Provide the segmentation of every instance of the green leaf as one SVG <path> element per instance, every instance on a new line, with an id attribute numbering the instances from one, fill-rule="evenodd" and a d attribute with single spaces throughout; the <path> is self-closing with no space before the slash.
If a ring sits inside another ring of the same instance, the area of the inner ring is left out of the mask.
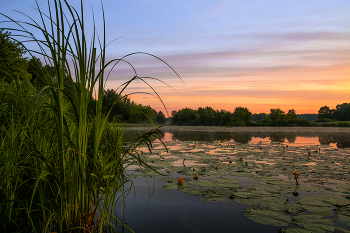
<path id="1" fill-rule="evenodd" d="M 309 230 L 314 233 L 326 233 L 326 231 L 334 232 L 335 228 L 334 226 L 326 225 L 328 224 L 312 223 L 304 223 L 303 226 L 306 230 Z"/>
<path id="2" fill-rule="evenodd" d="M 177 190 L 189 187 L 191 185 L 188 183 L 179 184 L 175 183 L 167 183 L 163 185 L 163 189 L 164 188 L 168 190 Z"/>
<path id="3" fill-rule="evenodd" d="M 283 226 L 288 226 L 288 225 L 291 221 L 291 217 L 287 215 L 273 211 L 269 210 L 257 210 L 249 209 L 245 209 L 241 211 L 243 212 L 243 214 L 248 218 L 256 222 L 261 223 L 266 225 Z"/>
<path id="4" fill-rule="evenodd" d="M 189 183 L 197 186 L 208 187 L 214 187 L 217 185 L 213 182 L 204 180 L 197 180 L 193 181 L 189 181 L 191 182 Z"/>
<path id="5" fill-rule="evenodd" d="M 340 221 L 345 222 L 349 225 L 350 225 L 350 217 L 348 216 L 342 215 L 338 215 L 338 216 L 340 220 Z"/>

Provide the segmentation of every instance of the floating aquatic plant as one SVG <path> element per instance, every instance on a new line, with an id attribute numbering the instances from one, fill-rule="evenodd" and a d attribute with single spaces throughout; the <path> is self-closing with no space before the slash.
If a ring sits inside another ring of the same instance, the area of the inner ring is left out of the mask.
<path id="1" fill-rule="evenodd" d="M 182 185 L 184 181 L 183 178 L 179 178 L 177 181 L 178 184 L 181 185 Z"/>
<path id="2" fill-rule="evenodd" d="M 293 175 L 296 177 L 294 179 L 296 180 L 296 184 L 299 185 L 298 180 L 298 178 L 300 174 L 299 172 L 293 172 Z"/>

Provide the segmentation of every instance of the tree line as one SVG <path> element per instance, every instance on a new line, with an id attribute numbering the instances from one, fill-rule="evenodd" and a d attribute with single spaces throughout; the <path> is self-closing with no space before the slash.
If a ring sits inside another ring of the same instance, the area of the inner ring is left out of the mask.
<path id="1" fill-rule="evenodd" d="M 215 110 L 208 106 L 204 108 L 200 107 L 196 110 L 185 108 L 178 111 L 172 111 L 172 120 L 173 124 L 178 125 L 187 125 L 210 126 L 239 126 L 254 125 L 253 118 L 259 123 L 264 124 L 273 124 L 277 125 L 292 124 L 303 124 L 306 120 L 298 118 L 296 113 L 294 109 L 289 110 L 287 114 L 279 108 L 275 109 L 271 109 L 269 114 L 263 113 L 253 115 L 248 108 L 244 107 L 236 107 L 234 111 L 232 112 L 224 110 Z"/>
<path id="2" fill-rule="evenodd" d="M 327 106 L 325 106 L 321 107 L 319 111 L 318 110 L 319 116 L 319 120 L 322 121 L 350 121 L 350 103 L 341 103 L 343 104 L 338 104 L 335 109 L 331 109 Z"/>
<path id="3" fill-rule="evenodd" d="M 234 111 L 232 112 L 224 110 L 215 110 L 208 106 L 204 108 L 200 107 L 196 110 L 188 108 L 181 109 L 181 110 L 172 112 L 172 124 L 177 125 L 209 126 L 260 126 L 277 126 L 281 125 L 300 126 L 316 126 L 314 122 L 326 122 L 335 120 L 338 121 L 346 121 L 350 120 L 350 104 L 345 103 L 337 105 L 336 109 L 331 110 L 326 106 L 320 108 L 319 114 L 297 114 L 293 108 L 287 112 L 282 111 L 280 108 L 270 109 L 270 113 L 258 113 L 252 114 L 247 107 L 236 107 Z M 348 125 L 341 124 L 338 126 L 346 126 Z M 323 125 L 326 126 L 337 126 L 335 125 Z"/>

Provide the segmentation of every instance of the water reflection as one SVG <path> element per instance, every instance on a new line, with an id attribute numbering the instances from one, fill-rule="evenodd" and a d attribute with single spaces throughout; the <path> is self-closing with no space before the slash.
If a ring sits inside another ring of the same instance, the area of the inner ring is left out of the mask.
<path id="1" fill-rule="evenodd" d="M 213 142 L 217 141 L 224 142 L 252 143 L 256 143 L 260 141 L 264 141 L 284 143 L 287 142 L 289 143 L 326 145 L 335 144 L 337 148 L 350 148 L 350 133 L 338 132 L 270 132 L 223 132 L 201 131 L 172 131 L 165 134 L 165 141 L 167 141 L 171 138 L 172 141 L 202 141 Z"/>

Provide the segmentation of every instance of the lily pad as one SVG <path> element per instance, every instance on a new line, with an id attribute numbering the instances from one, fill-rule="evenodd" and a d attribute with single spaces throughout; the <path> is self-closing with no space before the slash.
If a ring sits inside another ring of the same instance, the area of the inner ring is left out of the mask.
<path id="1" fill-rule="evenodd" d="M 332 226 L 334 224 L 334 220 L 330 219 L 324 219 L 323 216 L 319 215 L 311 215 L 301 214 L 303 215 L 299 215 L 292 218 L 292 223 L 296 224 L 297 225 L 304 226 L 304 224 L 308 223 L 324 225 Z"/>
<path id="2" fill-rule="evenodd" d="M 305 205 L 321 207 L 331 207 L 332 205 L 328 203 L 324 202 L 323 203 L 322 197 L 314 196 L 312 197 L 304 197 L 297 200 L 296 202 L 300 204 Z"/>
<path id="3" fill-rule="evenodd" d="M 179 184 L 177 183 L 167 183 L 163 185 L 163 189 L 164 188 L 168 190 L 177 190 L 189 187 L 191 185 L 188 183 Z"/>
<path id="4" fill-rule="evenodd" d="M 291 217 L 287 215 L 273 211 L 269 210 L 257 210 L 249 209 L 245 209 L 241 211 L 243 212 L 243 214 L 248 218 L 256 222 L 261 223 L 266 225 L 283 226 L 288 226 L 288 225 L 291 221 Z"/>
<path id="5" fill-rule="evenodd" d="M 234 200 L 238 203 L 244 205 L 254 205 L 260 203 L 261 199 L 258 197 L 254 197 L 252 198 L 235 198 Z"/>
<path id="6" fill-rule="evenodd" d="M 207 187 L 214 187 L 217 185 L 213 182 L 204 180 L 198 180 L 194 181 L 190 181 L 190 185 L 191 184 L 198 186 Z"/>
<path id="7" fill-rule="evenodd" d="M 196 196 L 201 196 L 201 192 L 198 191 L 191 188 L 183 188 L 182 190 L 184 193 Z"/>
<path id="8" fill-rule="evenodd" d="M 303 226 L 305 229 L 310 231 L 314 233 L 326 233 L 326 231 L 334 232 L 335 228 L 334 226 L 325 224 L 315 223 L 304 223 Z"/>
<path id="9" fill-rule="evenodd" d="M 338 216 L 340 220 L 340 221 L 345 222 L 350 226 L 350 217 L 348 216 L 342 215 L 338 215 Z"/>
<path id="10" fill-rule="evenodd" d="M 255 194 L 253 192 L 245 191 L 238 191 L 240 192 L 235 192 L 234 195 L 241 198 L 249 198 L 254 196 Z"/>
<path id="11" fill-rule="evenodd" d="M 306 205 L 302 205 L 302 207 L 306 210 L 310 212 L 326 212 L 331 211 L 331 206 L 320 206 Z"/>

